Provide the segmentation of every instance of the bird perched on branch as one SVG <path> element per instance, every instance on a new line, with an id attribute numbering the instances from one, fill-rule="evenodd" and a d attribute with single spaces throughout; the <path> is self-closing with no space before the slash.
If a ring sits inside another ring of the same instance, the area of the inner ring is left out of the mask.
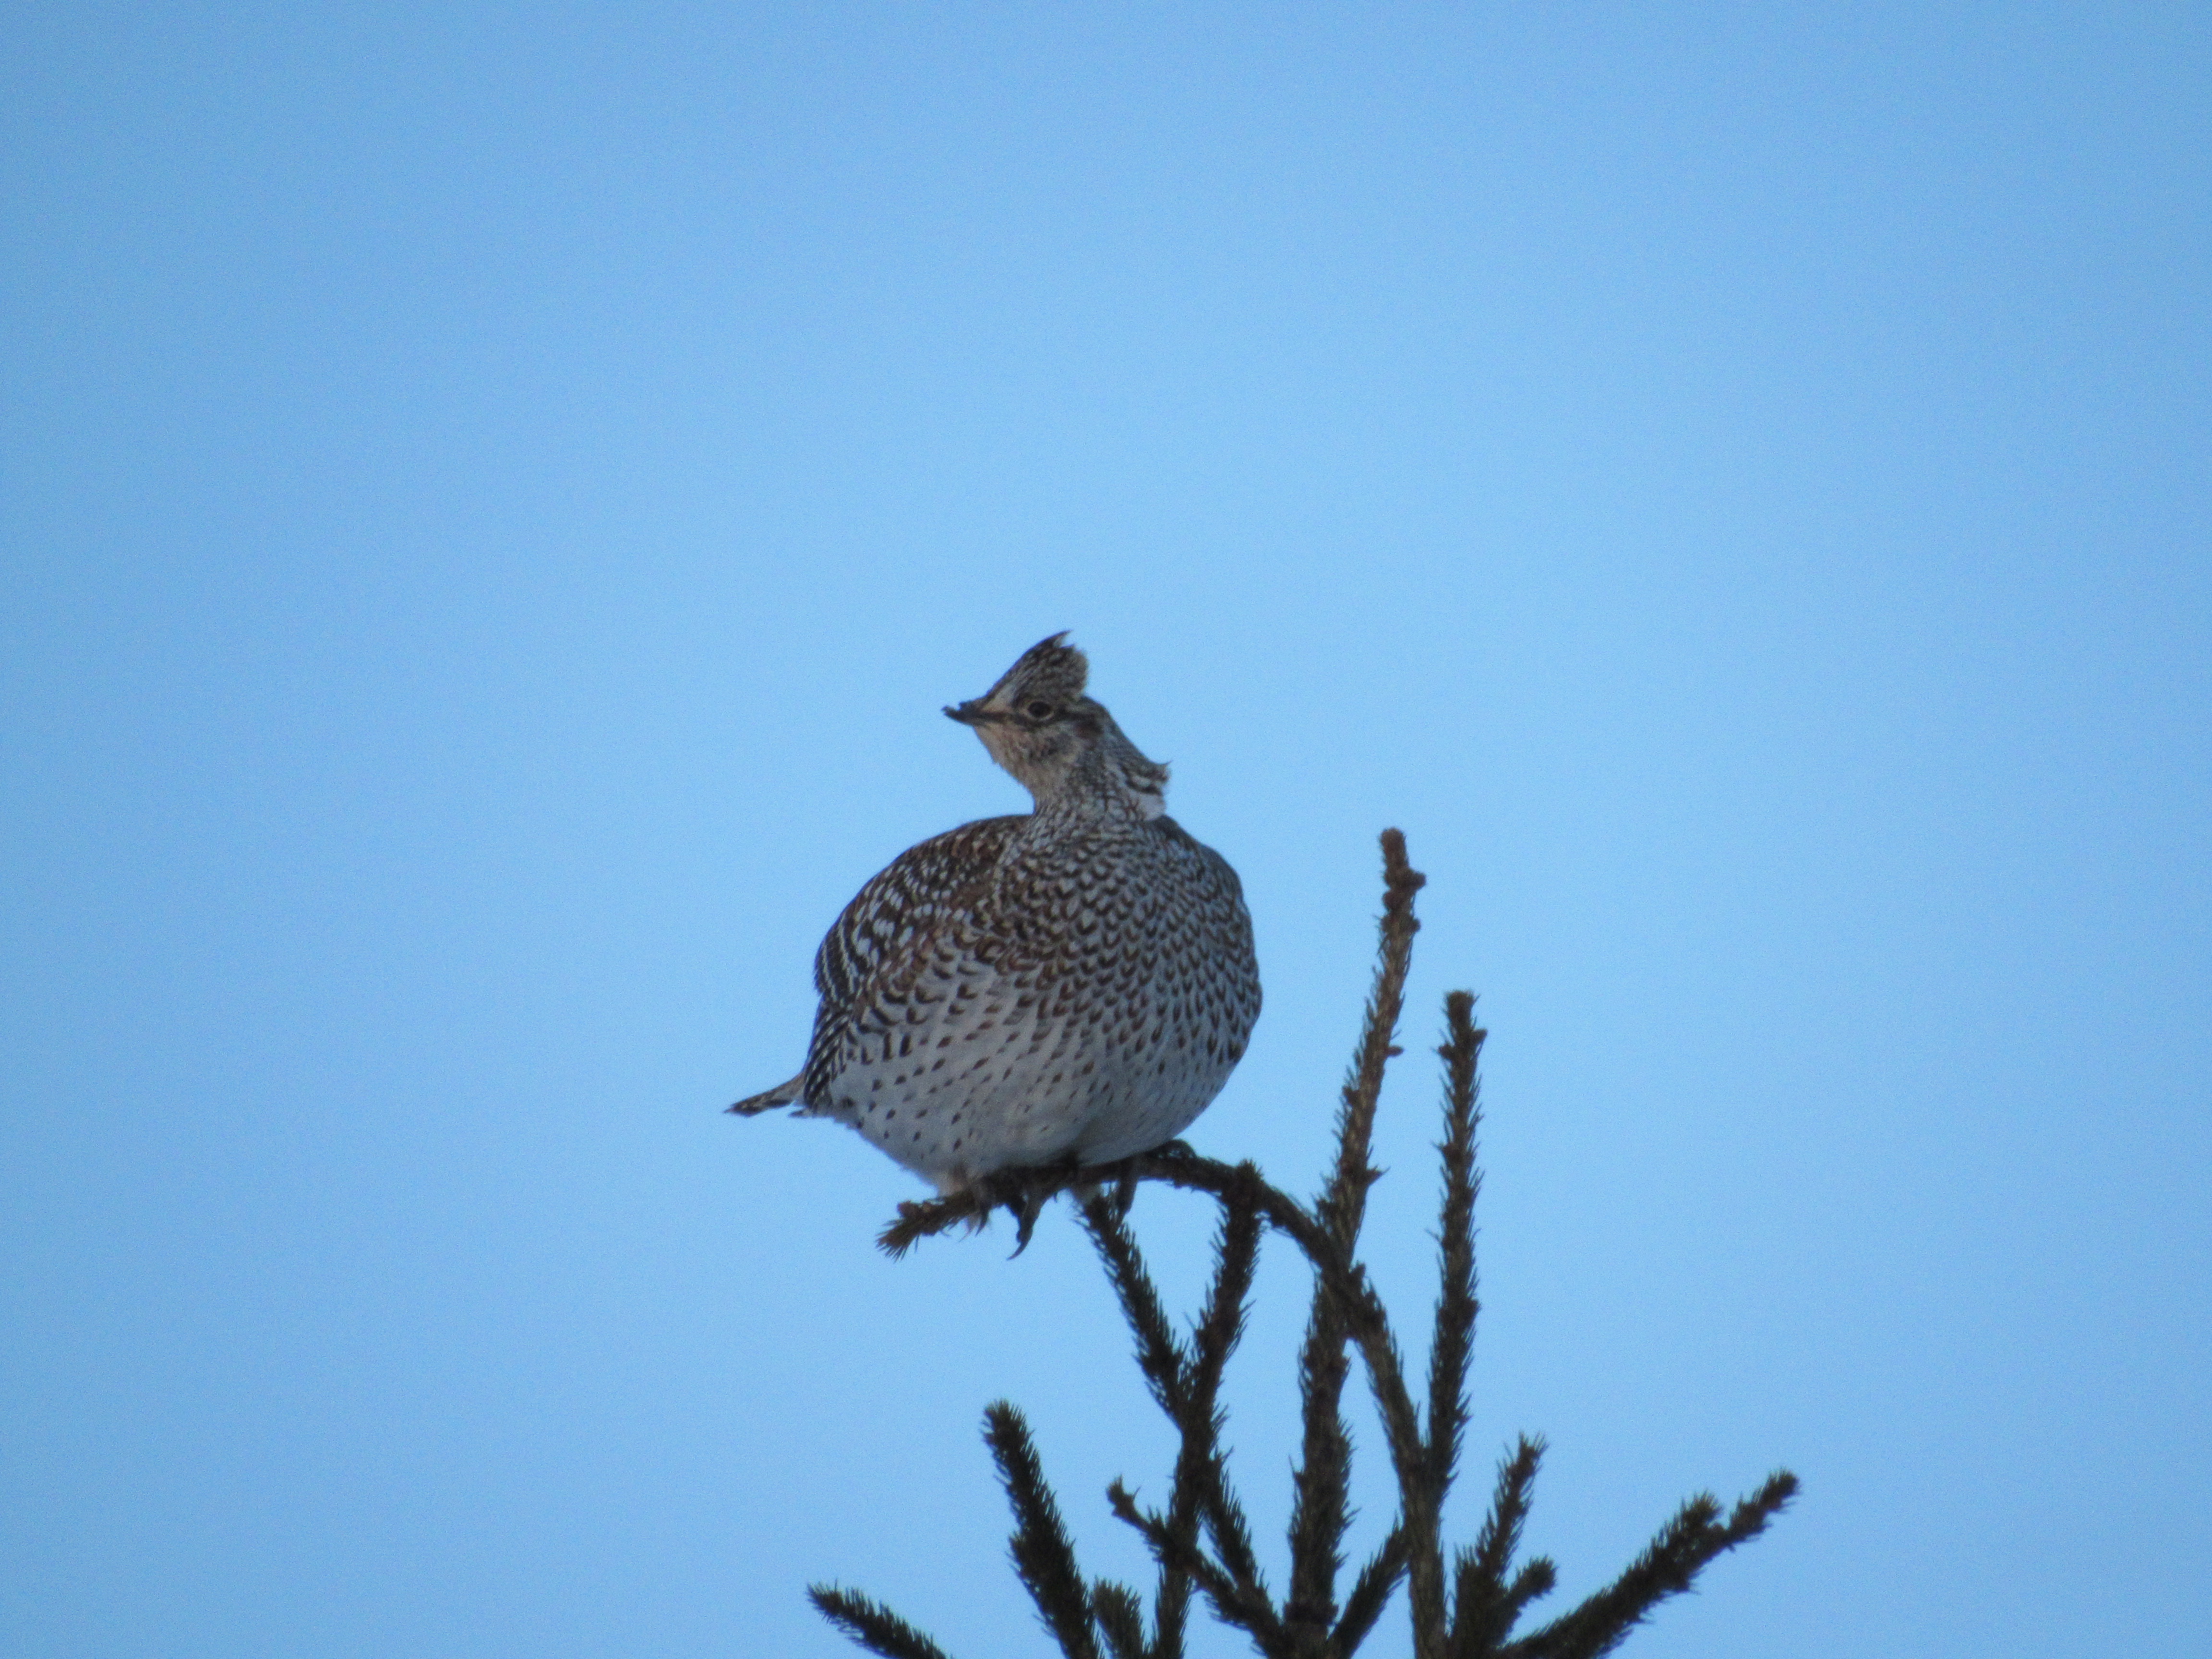
<path id="1" fill-rule="evenodd" d="M 729 1109 L 748 1116 L 780 1105 L 844 1122 L 946 1194 L 967 1191 L 1004 1170 L 1115 1162 L 1172 1140 L 1210 1104 L 1243 1054 L 1261 1001 L 1249 918 L 1232 867 L 1164 814 L 1168 767 L 1147 759 L 1086 690 L 1088 661 L 1060 633 L 1030 647 L 984 696 L 943 710 L 975 731 L 994 759 L 1030 791 L 1033 812 L 972 822 L 914 846 L 860 889 L 820 945 L 813 972 L 820 1001 L 805 1066 L 794 1078 Z"/>

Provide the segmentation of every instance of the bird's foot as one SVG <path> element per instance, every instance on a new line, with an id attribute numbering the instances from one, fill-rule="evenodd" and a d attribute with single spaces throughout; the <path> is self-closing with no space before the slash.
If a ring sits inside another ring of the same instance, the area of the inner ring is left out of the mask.
<path id="1" fill-rule="evenodd" d="M 1085 1167 L 1073 1156 L 1044 1165 L 1000 1169 L 973 1178 L 934 1200 L 901 1202 L 896 1219 L 879 1235 L 878 1244 L 894 1256 L 902 1255 L 919 1240 L 965 1223 L 970 1232 L 982 1231 L 994 1211 L 1004 1207 L 1016 1218 L 1017 1237 L 1013 1257 L 1026 1249 L 1047 1200 L 1064 1191 L 1076 1192 L 1079 1204 L 1093 1202 L 1110 1183 L 1110 1200 L 1117 1215 L 1125 1217 L 1132 1207 L 1138 1186 L 1147 1174 L 1159 1174 L 1158 1164 L 1197 1158 L 1187 1143 L 1176 1139 L 1130 1158 Z"/>
<path id="2" fill-rule="evenodd" d="M 1079 1167 L 1073 1158 L 1048 1165 L 1000 1169 L 983 1177 L 970 1189 L 980 1217 L 986 1218 L 995 1209 L 1004 1207 L 1015 1218 L 1017 1227 L 1016 1247 L 1009 1259 L 1019 1256 L 1030 1243 L 1044 1205 L 1054 1196 L 1069 1188 Z"/>

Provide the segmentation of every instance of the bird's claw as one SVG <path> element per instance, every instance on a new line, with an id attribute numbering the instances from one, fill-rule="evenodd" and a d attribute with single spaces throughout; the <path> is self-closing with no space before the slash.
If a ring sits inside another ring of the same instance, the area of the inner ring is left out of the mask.
<path id="1" fill-rule="evenodd" d="M 988 1178 L 977 1194 L 980 1212 L 987 1217 L 994 1208 L 1004 1207 L 1016 1218 L 1017 1244 L 1008 1260 L 1019 1256 L 1029 1244 L 1046 1201 L 1066 1188 L 1079 1166 L 1072 1158 L 1064 1164 L 1001 1170 Z"/>
<path id="2" fill-rule="evenodd" d="M 1027 1248 L 1049 1191 L 1041 1185 L 1024 1179 L 1018 1182 L 1016 1198 L 1008 1201 L 1006 1206 L 1017 1218 L 1017 1245 L 1008 1259 L 1018 1258 Z"/>
<path id="3" fill-rule="evenodd" d="M 1117 1217 L 1126 1218 L 1133 1208 L 1139 1185 L 1137 1160 L 1133 1158 L 1124 1161 L 1115 1184 L 1113 1201 Z"/>

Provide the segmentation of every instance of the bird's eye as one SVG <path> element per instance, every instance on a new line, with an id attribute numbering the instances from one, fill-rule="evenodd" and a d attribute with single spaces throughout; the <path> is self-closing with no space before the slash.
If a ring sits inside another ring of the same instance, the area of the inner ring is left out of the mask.
<path id="1" fill-rule="evenodd" d="M 1027 704 L 1024 711 L 1030 719 L 1038 721 L 1048 720 L 1054 713 L 1054 706 L 1049 702 L 1041 700 L 1035 700 Z"/>

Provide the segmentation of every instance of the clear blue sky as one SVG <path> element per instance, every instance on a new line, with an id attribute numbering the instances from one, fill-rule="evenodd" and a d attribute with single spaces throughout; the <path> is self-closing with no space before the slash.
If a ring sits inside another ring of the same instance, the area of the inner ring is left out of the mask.
<path id="1" fill-rule="evenodd" d="M 1121 724 L 1177 770 L 1170 809 L 1244 874 L 1269 1000 L 1249 1059 L 1192 1139 L 1310 1185 L 1370 966 L 1377 829 L 1402 824 L 1431 884 L 1371 1231 L 1376 1275 L 1412 1322 L 1428 1299 L 1438 999 L 1470 986 L 1490 1025 L 1480 1328 L 1465 1534 L 1496 1451 L 1522 1429 L 1553 1439 L 1529 1540 L 1560 1562 L 1559 1607 L 1617 1570 L 1683 1495 L 1797 1469 L 1801 1505 L 1630 1644 L 1641 1656 L 2212 1653 L 2212 1054 L 2211 682 L 2212 40 L 2202 8 L 1919 4 L 1788 9 L 1210 6 L 18 6 L 4 23 L 0 880 L 0 1650 L 27 1657 L 840 1654 L 800 1589 L 836 1577 L 884 1596 L 965 1657 L 1044 1650 L 1010 1572 L 979 1413 L 1000 1395 L 1026 1406 L 1092 1569 L 1139 1570 L 1103 1484 L 1161 1487 L 1166 1456 L 1108 1295 L 1063 1210 L 1015 1262 L 1006 1231 L 885 1261 L 870 1240 L 914 1182 L 835 1127 L 717 1115 L 799 1060 L 815 941 L 857 884 L 913 840 L 1022 799 L 939 705 L 977 693 L 1040 635 L 1072 628 Z M 1299 1273 L 1276 1249 L 1230 1405 L 1247 1498 L 1271 1532 L 1286 1510 Z M 1138 1217 L 1178 1290 L 1196 1285 L 1208 1218 L 1195 1201 L 1148 1193 Z M 1368 1470 L 1362 1539 L 1388 1521 L 1389 1490 Z"/>

